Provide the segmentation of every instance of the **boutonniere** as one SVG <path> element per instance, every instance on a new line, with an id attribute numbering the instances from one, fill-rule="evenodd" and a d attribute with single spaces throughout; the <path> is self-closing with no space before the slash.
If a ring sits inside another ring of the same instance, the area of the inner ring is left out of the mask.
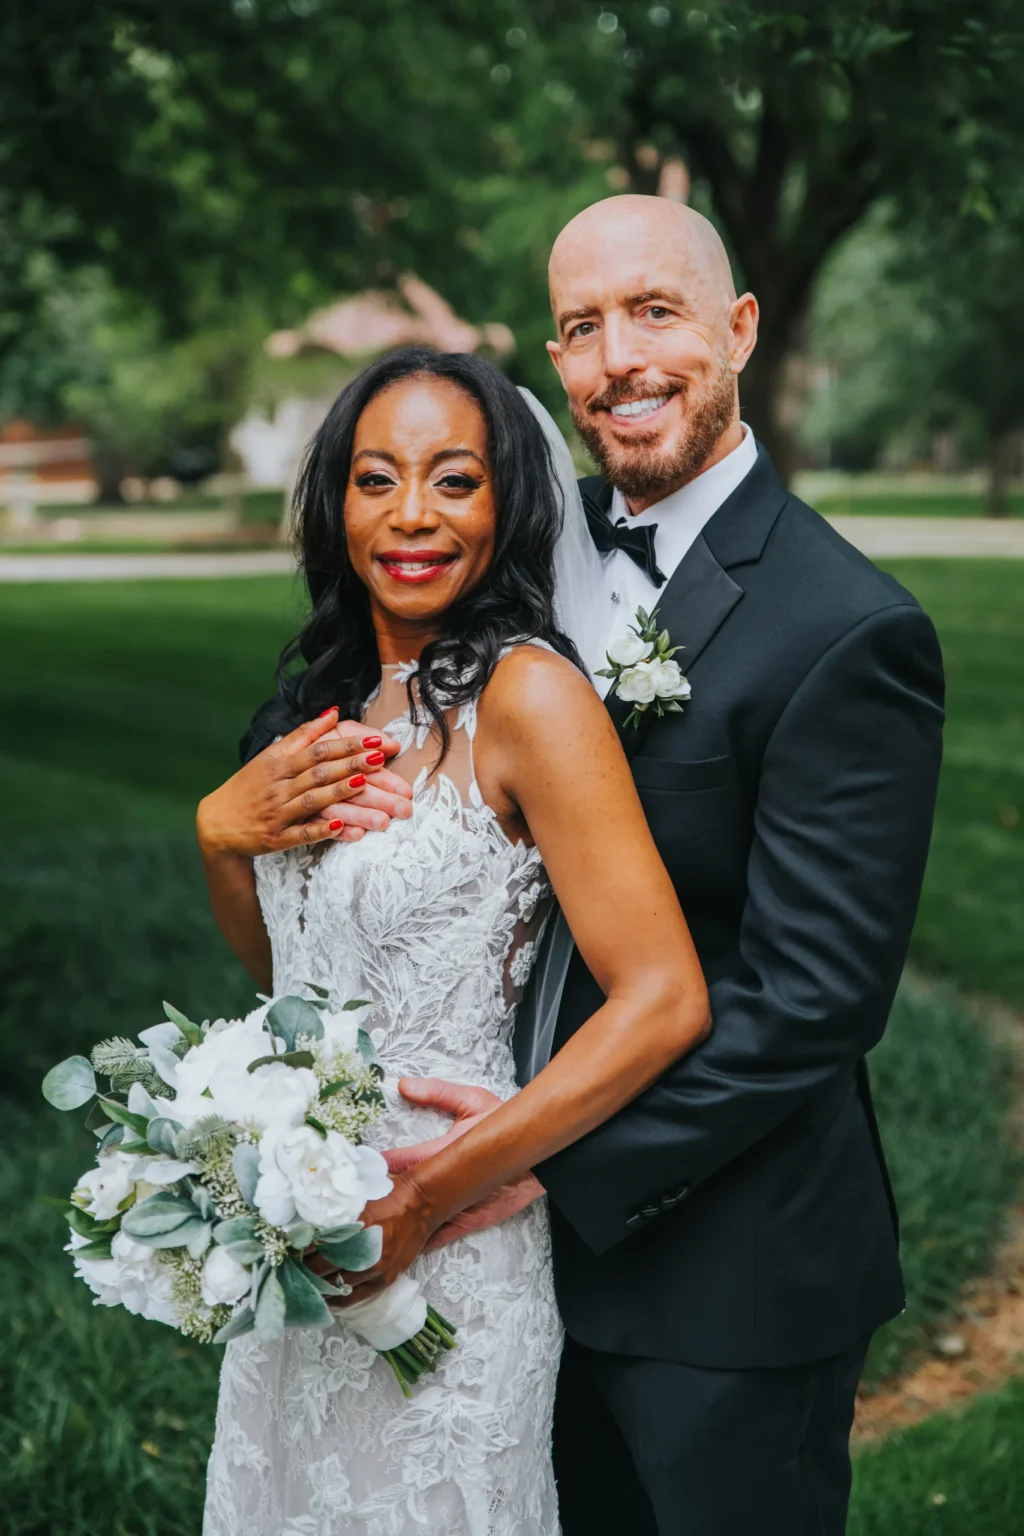
<path id="1" fill-rule="evenodd" d="M 607 653 L 609 667 L 598 671 L 597 675 L 614 679 L 610 693 L 634 706 L 624 725 L 638 726 L 643 715 L 649 708 L 658 719 L 669 713 L 680 713 L 684 702 L 691 697 L 691 686 L 673 656 L 684 647 L 673 646 L 667 629 L 657 631 L 657 609 L 649 615 L 642 607 L 637 610 L 635 622 L 624 636 L 612 644 Z"/>

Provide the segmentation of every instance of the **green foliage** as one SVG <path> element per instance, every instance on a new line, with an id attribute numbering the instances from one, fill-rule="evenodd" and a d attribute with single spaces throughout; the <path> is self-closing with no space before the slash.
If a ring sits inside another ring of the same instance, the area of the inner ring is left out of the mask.
<path id="1" fill-rule="evenodd" d="M 1024 1512 L 1024 1460 L 1019 1453 L 1024 1422 L 1024 1382 L 1016 1382 L 973 1403 L 966 1411 L 940 1415 L 915 1428 L 895 1434 L 882 1445 L 865 1451 L 855 1462 L 848 1536 L 1012 1536 L 1021 1529 Z"/>

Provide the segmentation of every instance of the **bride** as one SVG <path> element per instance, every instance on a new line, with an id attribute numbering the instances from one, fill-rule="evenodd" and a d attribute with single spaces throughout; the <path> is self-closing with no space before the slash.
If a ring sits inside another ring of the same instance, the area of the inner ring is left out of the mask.
<path id="1" fill-rule="evenodd" d="M 313 443 L 297 494 L 298 526 L 312 613 L 284 663 L 300 655 L 307 665 L 282 683 L 307 723 L 268 746 L 200 805 L 197 823 L 215 914 L 227 939 L 259 984 L 277 995 L 315 982 L 337 1001 L 367 997 L 390 1108 L 372 1137 L 381 1148 L 425 1140 L 443 1128 L 437 1115 L 410 1106 L 395 1090 L 404 1074 L 483 1084 L 506 1102 L 465 1134 L 477 1144 L 437 1223 L 516 1178 L 613 1115 L 707 1033 L 707 995 L 688 929 L 651 838 L 612 722 L 555 617 L 555 564 L 560 508 L 550 448 L 529 404 L 495 367 L 477 358 L 407 349 L 376 362 L 341 393 Z M 208 1483 L 204 1536 L 552 1536 L 559 1530 L 549 1437 L 561 1334 L 552 1285 L 545 1205 L 540 1199 L 504 1223 L 425 1253 L 412 1270 L 458 1330 L 458 1349 L 404 1401 L 385 1362 L 340 1321 L 325 1332 L 293 1331 L 271 1345 L 252 1334 L 227 1345 Z M 607 1001 L 526 1088 L 516 1093 L 511 1042 L 515 1011 L 554 895 Z"/>

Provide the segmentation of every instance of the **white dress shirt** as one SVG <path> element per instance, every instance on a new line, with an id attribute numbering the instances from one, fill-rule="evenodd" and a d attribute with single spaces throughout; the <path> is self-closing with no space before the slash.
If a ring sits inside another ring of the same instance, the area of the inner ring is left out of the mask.
<path id="1" fill-rule="evenodd" d="M 615 490 L 608 515 L 612 525 L 624 517 L 631 527 L 656 524 L 655 561 L 668 581 L 708 521 L 748 474 L 757 459 L 757 445 L 749 425 L 742 423 L 743 437 L 741 444 L 702 474 L 638 514 L 631 515 L 621 492 Z M 653 610 L 665 588 L 652 583 L 645 572 L 622 550 L 614 549 L 602 557 L 609 614 L 608 644 L 623 635 L 633 621 L 638 607 Z M 610 684 L 606 679 L 596 680 L 604 693 Z"/>

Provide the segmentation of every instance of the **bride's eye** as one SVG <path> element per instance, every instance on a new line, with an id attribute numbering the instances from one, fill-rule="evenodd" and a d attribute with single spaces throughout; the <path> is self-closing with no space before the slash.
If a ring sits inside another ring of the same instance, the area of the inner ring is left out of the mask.
<path id="1" fill-rule="evenodd" d="M 380 471 L 367 471 L 357 476 L 354 483 L 361 489 L 375 489 L 392 487 L 395 482 L 387 475 Z"/>
<path id="2" fill-rule="evenodd" d="M 461 472 L 450 471 L 440 478 L 436 483 L 438 487 L 449 490 L 473 491 L 479 487 L 480 481 L 469 475 Z"/>

